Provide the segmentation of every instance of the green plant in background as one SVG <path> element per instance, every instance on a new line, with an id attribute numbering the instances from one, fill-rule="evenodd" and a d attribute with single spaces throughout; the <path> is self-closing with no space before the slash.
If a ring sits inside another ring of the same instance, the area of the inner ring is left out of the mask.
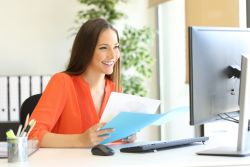
<path id="1" fill-rule="evenodd" d="M 129 26 L 126 26 L 122 34 L 122 36 L 120 40 L 121 49 L 122 57 L 121 55 L 122 69 L 122 75 L 121 73 L 122 80 L 122 84 L 124 92 L 131 94 L 136 94 L 141 96 L 145 96 L 147 95 L 147 91 L 145 88 L 145 81 L 151 77 L 152 73 L 152 65 L 153 61 L 149 48 L 152 38 L 153 33 L 151 29 L 147 27 L 146 27 L 139 29 L 134 28 Z"/>
<path id="2" fill-rule="evenodd" d="M 149 50 L 152 39 L 153 32 L 150 28 L 146 27 L 140 29 L 134 28 L 130 26 L 125 26 L 124 30 L 120 36 L 121 60 L 121 78 L 122 82 L 123 92 L 135 95 L 146 96 L 147 94 L 146 85 L 146 80 L 150 78 L 152 74 L 152 68 L 153 60 Z M 81 4 L 85 6 L 84 10 L 80 10 L 77 15 L 76 22 L 77 24 L 81 24 L 86 21 L 90 19 L 101 18 L 108 20 L 112 24 L 125 16 L 125 14 L 120 12 L 116 10 L 116 5 L 119 3 L 126 3 L 128 0 L 78 0 Z"/>
<path id="3" fill-rule="evenodd" d="M 116 10 L 115 6 L 116 8 L 117 3 L 123 2 L 123 3 L 127 1 L 125 0 L 78 0 L 81 4 L 85 5 L 85 8 L 82 10 L 78 11 L 76 22 L 78 23 L 82 23 L 90 19 L 98 18 L 102 18 L 107 20 L 108 21 L 112 24 L 117 20 L 125 16 L 124 14 Z"/>

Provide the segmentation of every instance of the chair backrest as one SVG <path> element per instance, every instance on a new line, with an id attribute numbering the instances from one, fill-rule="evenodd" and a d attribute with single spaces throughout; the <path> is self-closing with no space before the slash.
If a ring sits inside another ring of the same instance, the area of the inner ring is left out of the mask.
<path id="1" fill-rule="evenodd" d="M 42 94 L 35 94 L 37 95 L 33 95 L 26 99 L 21 106 L 20 111 L 20 122 L 24 127 L 26 117 L 29 113 L 30 116 L 36 106 Z"/>

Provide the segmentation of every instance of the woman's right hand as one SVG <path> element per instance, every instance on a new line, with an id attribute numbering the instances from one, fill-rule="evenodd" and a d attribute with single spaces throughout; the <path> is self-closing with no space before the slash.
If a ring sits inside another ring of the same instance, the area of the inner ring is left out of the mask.
<path id="1" fill-rule="evenodd" d="M 114 129 L 107 129 L 99 130 L 106 124 L 104 123 L 99 123 L 91 127 L 83 133 L 82 132 L 81 138 L 82 139 L 80 139 L 84 146 L 85 147 L 91 147 L 98 144 L 110 136 L 108 135 L 114 131 Z"/>

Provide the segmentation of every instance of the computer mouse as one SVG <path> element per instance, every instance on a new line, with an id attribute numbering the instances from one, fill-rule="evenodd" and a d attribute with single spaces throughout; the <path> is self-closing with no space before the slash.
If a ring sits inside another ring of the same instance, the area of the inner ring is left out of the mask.
<path id="1" fill-rule="evenodd" d="M 94 155 L 105 156 L 109 156 L 114 155 L 114 150 L 107 146 L 102 144 L 101 144 L 94 146 L 91 150 L 92 154 Z"/>

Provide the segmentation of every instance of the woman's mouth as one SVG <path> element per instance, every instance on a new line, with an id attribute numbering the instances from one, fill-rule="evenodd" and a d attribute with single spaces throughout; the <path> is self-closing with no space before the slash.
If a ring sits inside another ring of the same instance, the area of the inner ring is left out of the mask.
<path id="1" fill-rule="evenodd" d="M 103 64 L 107 66 L 112 66 L 114 63 L 114 61 L 102 61 Z"/>

